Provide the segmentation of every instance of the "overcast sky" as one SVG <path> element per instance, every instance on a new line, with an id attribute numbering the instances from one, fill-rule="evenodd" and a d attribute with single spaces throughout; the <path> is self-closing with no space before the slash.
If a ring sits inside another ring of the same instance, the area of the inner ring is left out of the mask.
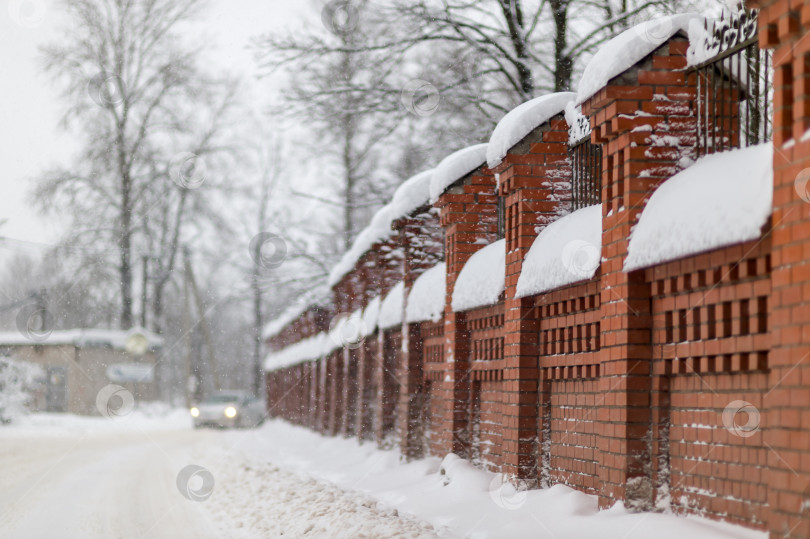
<path id="1" fill-rule="evenodd" d="M 75 149 L 71 142 L 70 134 L 60 130 L 58 124 L 63 108 L 56 86 L 42 73 L 38 47 L 54 38 L 58 29 L 65 24 L 57 0 L 5 0 L 6 7 L 0 12 L 0 64 L 3 70 L 0 80 L 0 174 L 0 221 L 7 220 L 6 224 L 0 227 L 0 236 L 37 243 L 54 243 L 59 236 L 58 223 L 39 216 L 29 200 L 32 178 L 56 162 L 65 161 Z M 255 81 L 255 66 L 246 45 L 251 37 L 260 33 L 281 29 L 287 30 L 305 24 L 315 24 L 319 21 L 316 0 L 210 0 L 211 5 L 205 20 L 200 22 L 202 35 L 209 36 L 213 42 L 210 63 L 241 75 L 252 91 L 257 110 L 261 110 L 261 100 L 268 98 L 269 83 Z M 15 249 L 41 250 L 40 246 L 14 242 Z M 10 253 L 9 242 L 0 242 L 0 260 Z"/>

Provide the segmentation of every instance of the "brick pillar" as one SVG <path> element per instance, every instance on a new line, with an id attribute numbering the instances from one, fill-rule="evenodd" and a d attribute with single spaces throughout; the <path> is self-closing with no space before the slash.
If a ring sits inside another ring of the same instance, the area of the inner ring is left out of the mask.
<path id="1" fill-rule="evenodd" d="M 768 451 L 767 456 L 770 515 L 768 525 L 771 538 L 810 538 L 810 391 L 810 251 L 810 160 L 810 141 L 802 139 L 810 123 L 810 4 L 796 0 L 748 1 L 748 7 L 759 8 L 760 46 L 773 49 L 774 83 L 774 210 L 772 218 L 772 292 L 770 297 L 768 322 L 772 348 L 769 358 L 769 391 L 764 398 L 760 421 Z M 796 144 L 784 144 L 792 139 Z"/>
<path id="2" fill-rule="evenodd" d="M 506 239 L 506 268 L 504 372 L 505 388 L 503 398 L 503 473 L 523 480 L 534 486 L 537 480 L 538 431 L 544 430 L 538 424 L 538 355 L 539 324 L 533 298 L 515 298 L 515 290 L 525 256 L 540 230 L 559 217 L 563 211 L 570 209 L 570 189 L 571 169 L 568 157 L 568 127 L 562 115 L 557 115 L 525 138 L 528 144 L 511 150 L 500 164 L 493 171 L 499 175 L 500 195 L 505 197 Z"/>
<path id="3" fill-rule="evenodd" d="M 419 323 L 409 324 L 403 311 L 403 320 L 401 328 L 402 342 L 397 369 L 397 377 L 400 387 L 396 409 L 400 452 L 408 459 L 424 457 L 424 436 L 423 413 L 425 403 L 423 361 L 423 344 Z M 393 224 L 394 228 L 399 231 L 397 235 L 400 248 L 405 255 L 403 259 L 403 275 L 404 289 L 403 296 L 407 299 L 414 282 L 423 272 L 443 260 L 443 231 L 440 226 L 437 211 L 431 208 L 423 208 L 415 211 L 412 217 L 400 219 Z"/>
<path id="4" fill-rule="evenodd" d="M 327 433 L 328 429 L 330 410 L 330 390 L 331 386 L 328 372 L 330 357 L 335 354 L 331 353 L 329 355 L 319 360 L 318 371 L 319 402 L 318 405 L 318 431 L 323 434 Z"/>
<path id="5" fill-rule="evenodd" d="M 442 401 L 442 425 L 432 433 L 440 439 L 440 446 L 444 452 L 452 452 L 464 457 L 469 456 L 470 440 L 468 429 L 470 387 L 471 389 L 469 366 L 470 338 L 465 313 L 454 313 L 451 304 L 455 282 L 465 263 L 476 251 L 495 240 L 497 231 L 497 200 L 495 179 L 490 170 L 482 166 L 448 189 L 434 205 L 440 209 L 440 222 L 445 231 L 445 250 L 447 267 L 444 324 L 445 362 L 446 370 L 442 381 L 434 384 L 436 401 Z"/>
<path id="6" fill-rule="evenodd" d="M 603 159 L 603 239 L 601 277 L 602 335 L 600 393 L 604 396 L 597 413 L 600 435 L 599 445 L 600 507 L 610 506 L 615 500 L 624 500 L 628 508 L 635 510 L 651 509 L 653 500 L 651 452 L 654 429 L 652 409 L 650 290 L 642 271 L 626 273 L 622 270 L 632 227 L 636 224 L 647 198 L 656 187 L 679 170 L 678 160 L 690 154 L 695 142 L 695 128 L 692 107 L 695 95 L 694 82 L 689 82 L 684 71 L 688 41 L 680 36 L 675 36 L 638 64 L 624 73 L 619 83 L 610 84 L 583 103 L 583 113 L 590 118 L 593 142 L 602 145 Z"/>

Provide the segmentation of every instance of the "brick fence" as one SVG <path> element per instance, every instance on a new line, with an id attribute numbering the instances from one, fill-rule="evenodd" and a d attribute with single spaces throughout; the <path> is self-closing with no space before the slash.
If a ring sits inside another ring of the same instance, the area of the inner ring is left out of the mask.
<path id="1" fill-rule="evenodd" d="M 408 458 L 454 453 L 533 488 L 561 483 L 598 496 L 602 508 L 621 500 L 632 510 L 663 510 L 702 515 L 769 531 L 772 537 L 810 537 L 810 360 L 810 204 L 810 135 L 810 37 L 810 3 L 778 0 L 747 3 L 760 11 L 737 14 L 754 36 L 775 73 L 760 96 L 731 68 L 736 54 L 746 54 L 746 76 L 754 70 L 748 43 L 694 60 L 696 22 L 676 17 L 633 28 L 635 63 L 599 82 L 587 68 L 579 93 L 545 96 L 518 107 L 500 123 L 489 143 L 452 154 L 434 169 L 405 182 L 330 277 L 329 293 L 292 309 L 288 322 L 268 333 L 267 388 L 269 413 L 330 435 L 355 436 L 399 449 Z M 740 162 L 749 163 L 739 177 L 757 176 L 756 165 L 773 175 L 772 200 L 742 188 L 719 213 L 739 216 L 726 230 L 699 209 L 712 207 L 711 181 Z M 683 211 L 667 209 L 667 197 L 686 196 Z M 644 233 L 657 226 L 666 230 L 644 248 Z M 697 223 L 677 221 L 694 203 Z M 654 256 L 656 243 L 675 246 L 668 256 Z M 504 262 L 493 261 L 489 246 L 503 246 Z M 759 145 L 772 137 L 773 158 Z M 604 47 L 603 63 L 621 38 Z M 755 208 L 767 209 L 762 223 Z M 496 267 L 499 275 L 479 275 Z"/>

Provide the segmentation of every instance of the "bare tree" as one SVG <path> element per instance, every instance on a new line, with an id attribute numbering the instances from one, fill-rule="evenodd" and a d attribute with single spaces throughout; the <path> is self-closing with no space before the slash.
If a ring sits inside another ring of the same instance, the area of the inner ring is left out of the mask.
<path id="1" fill-rule="evenodd" d="M 47 173 L 42 177 L 35 195 L 42 207 L 70 215 L 69 243 L 109 247 L 108 253 L 96 260 L 117 268 L 120 298 L 120 327 L 127 328 L 133 324 L 133 257 L 157 248 L 155 255 L 161 261 L 156 290 L 158 316 L 164 280 L 174 265 L 182 223 L 187 219 L 190 193 L 203 179 L 201 159 L 223 149 L 216 145 L 234 95 L 233 84 L 204 75 L 198 65 L 201 48 L 184 46 L 177 27 L 192 21 L 205 4 L 202 0 L 65 0 L 61 3 L 73 24 L 52 44 L 44 48 L 45 68 L 61 86 L 68 105 L 62 124 L 80 135 L 81 152 L 72 166 Z M 208 111 L 208 129 L 200 136 L 194 132 L 201 111 Z"/>

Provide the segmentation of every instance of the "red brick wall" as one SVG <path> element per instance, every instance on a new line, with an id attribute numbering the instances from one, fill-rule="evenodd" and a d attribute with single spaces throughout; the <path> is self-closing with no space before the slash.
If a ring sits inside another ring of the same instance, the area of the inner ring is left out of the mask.
<path id="1" fill-rule="evenodd" d="M 524 257 L 540 229 L 568 209 L 567 126 L 559 115 L 527 136 L 494 171 L 482 169 L 457 183 L 439 200 L 448 266 L 445 317 L 440 323 L 406 324 L 368 342 L 369 357 L 380 359 L 372 385 L 381 396 L 373 403 L 372 428 L 378 441 L 395 430 L 404 455 L 457 453 L 531 484 L 561 483 L 598 495 L 603 508 L 620 499 L 631 509 L 665 509 L 727 520 L 771 532 L 772 537 L 810 537 L 810 331 L 810 207 L 807 186 L 810 174 L 810 140 L 799 141 L 810 124 L 810 39 L 802 39 L 810 25 L 810 2 L 775 0 L 755 3 L 764 6 L 760 19 L 762 45 L 775 48 L 775 157 L 774 214 L 761 239 L 629 273 L 622 271 L 630 234 L 651 193 L 678 170 L 681 157 L 693 155 L 695 76 L 684 70 L 687 41 L 678 35 L 584 103 L 583 112 L 591 118 L 592 140 L 602 148 L 603 262 L 595 278 L 530 298 L 513 297 Z M 504 304 L 454 314 L 449 306 L 455 280 L 467 258 L 495 235 L 495 173 L 508 210 L 506 288 Z M 279 404 L 280 414 L 296 421 L 311 421 L 334 434 L 341 417 L 345 369 L 341 350 L 325 361 L 302 392 Z M 369 256 L 334 289 L 336 310 L 353 310 L 394 283 L 376 267 L 384 261 Z M 436 246 L 442 230 L 403 220 L 397 230 L 398 244 L 421 250 L 419 235 L 425 233 L 434 247 L 402 273 L 408 288 L 417 274 L 440 259 Z M 307 374 L 306 368 L 267 373 L 268 394 L 280 395 Z M 503 325 L 481 322 L 503 308 Z M 393 362 L 398 383 L 384 377 Z M 306 420 L 306 406 L 317 408 L 314 420 Z M 658 146 L 665 137 L 678 145 Z M 503 352 L 492 353 L 503 338 Z"/>

